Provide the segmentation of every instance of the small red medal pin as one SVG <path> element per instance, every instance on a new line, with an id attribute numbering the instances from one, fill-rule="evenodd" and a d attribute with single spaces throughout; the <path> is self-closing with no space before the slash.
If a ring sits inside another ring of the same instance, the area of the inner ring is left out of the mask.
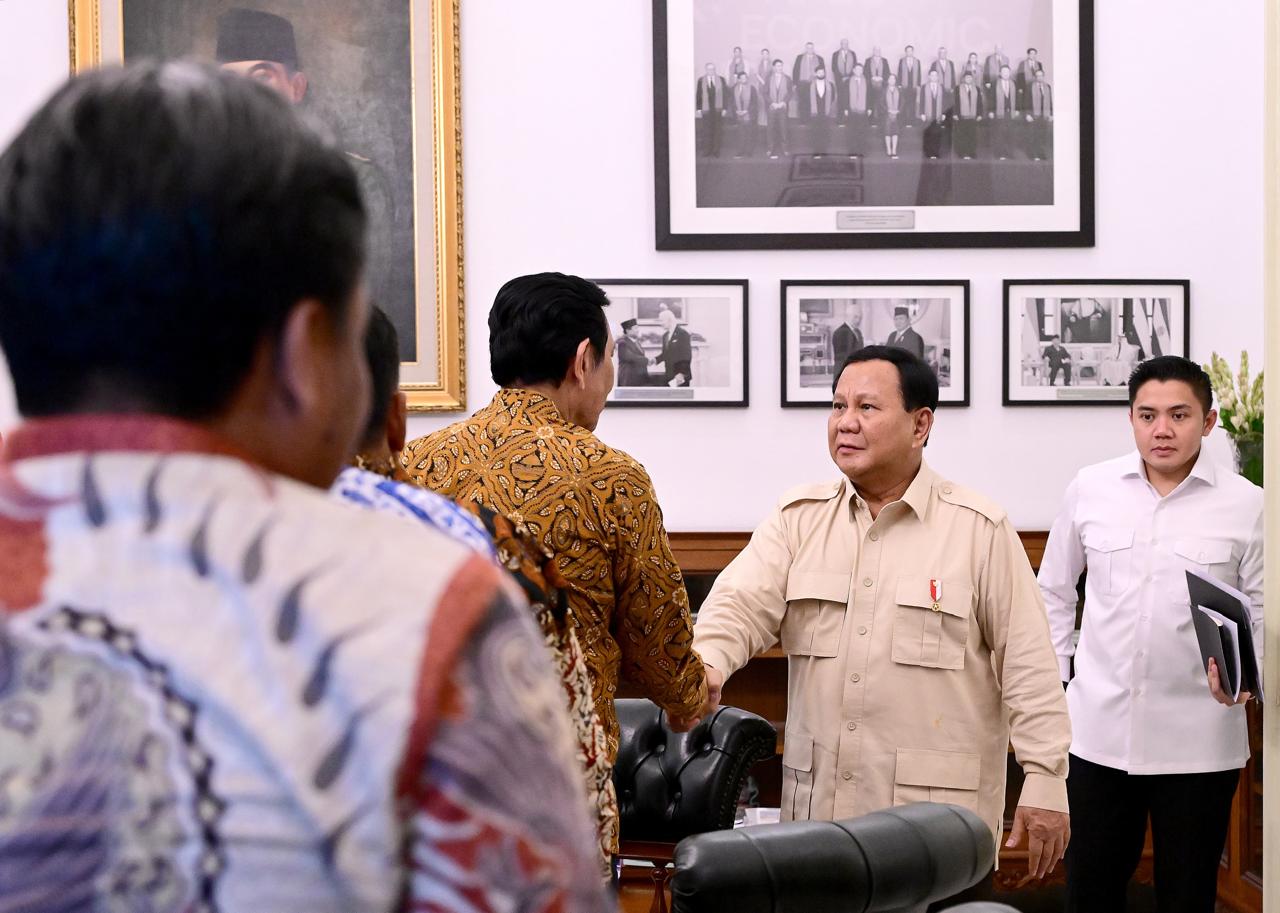
<path id="1" fill-rule="evenodd" d="M 935 579 L 930 579 L 929 583 L 930 591 L 930 596 L 933 601 L 931 607 L 933 612 L 939 612 L 941 608 L 940 603 L 942 595 L 942 584 L 941 580 Z"/>

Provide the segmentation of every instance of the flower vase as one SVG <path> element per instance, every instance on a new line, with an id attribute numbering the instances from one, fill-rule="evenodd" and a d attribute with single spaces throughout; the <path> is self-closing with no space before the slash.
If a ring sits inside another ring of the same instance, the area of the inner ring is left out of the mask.
<path id="1" fill-rule="evenodd" d="M 1261 487 L 1263 483 L 1264 464 L 1263 459 L 1264 447 L 1262 435 L 1257 434 L 1231 438 L 1234 451 L 1236 472 L 1253 483 Z"/>

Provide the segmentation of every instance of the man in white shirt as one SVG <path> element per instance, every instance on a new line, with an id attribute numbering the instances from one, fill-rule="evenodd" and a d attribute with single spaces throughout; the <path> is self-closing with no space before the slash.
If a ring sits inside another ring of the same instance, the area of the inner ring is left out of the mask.
<path id="1" fill-rule="evenodd" d="M 1039 578 L 1064 682 L 1075 654 L 1075 672 L 1067 692 L 1073 733 L 1068 784 L 1073 836 L 1067 851 L 1067 912 L 1077 913 L 1123 912 L 1127 885 L 1142 852 L 1148 814 L 1153 835 L 1156 906 L 1164 913 L 1213 913 L 1216 875 L 1227 832 L 1231 803 L 1242 767 L 1249 758 L 1244 691 L 1236 702 L 1220 686 L 1216 666 L 1204 671 L 1191 620 L 1185 570 L 1211 575 L 1244 592 L 1253 603 L 1252 625 L 1255 644 L 1262 645 L 1263 491 L 1239 476 L 1213 466 L 1200 445 L 1216 423 L 1210 380 L 1197 364 L 1176 356 L 1160 356 L 1142 363 L 1129 379 L 1130 416 L 1138 452 L 1083 469 L 1071 483 L 1048 540 Z M 1086 569 L 1084 622 L 1078 648 L 1073 643 L 1079 574 Z"/>

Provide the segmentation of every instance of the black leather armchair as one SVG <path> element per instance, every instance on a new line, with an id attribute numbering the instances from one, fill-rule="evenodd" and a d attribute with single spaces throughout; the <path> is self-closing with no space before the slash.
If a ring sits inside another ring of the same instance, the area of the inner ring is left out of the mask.
<path id="1" fill-rule="evenodd" d="M 776 752 L 777 733 L 774 727 L 761 717 L 738 708 L 722 706 L 687 734 L 674 733 L 667 727 L 665 714 L 651 701 L 640 699 L 619 699 L 615 704 L 620 727 L 620 746 L 613 776 L 620 809 L 621 857 L 653 861 L 655 885 L 654 911 L 665 910 L 666 865 L 671 861 L 677 843 L 689 835 L 733 827 L 738 799 L 752 765 Z"/>
<path id="2" fill-rule="evenodd" d="M 675 874 L 672 880 L 673 913 L 916 913 L 932 902 L 951 896 L 985 878 L 994 863 L 995 847 L 989 828 L 972 811 L 949 805 L 922 802 L 839 822 L 794 822 L 699 835 L 682 841 L 675 852 Z"/>

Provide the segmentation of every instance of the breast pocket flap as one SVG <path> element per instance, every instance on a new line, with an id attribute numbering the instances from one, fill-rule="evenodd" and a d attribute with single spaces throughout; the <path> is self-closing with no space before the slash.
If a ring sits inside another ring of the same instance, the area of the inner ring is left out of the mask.
<path id="1" fill-rule="evenodd" d="M 1188 538 L 1175 541 L 1174 552 L 1189 561 L 1201 564 L 1216 564 L 1230 562 L 1232 551 L 1231 541 L 1220 540 Z"/>
<path id="2" fill-rule="evenodd" d="M 830 572 L 796 571 L 788 575 L 785 598 L 788 602 L 806 599 L 845 603 L 849 597 L 850 576 L 848 572 Z"/>
<path id="3" fill-rule="evenodd" d="M 979 755 L 971 753 L 937 750 L 899 748 L 896 752 L 895 783 L 901 785 L 925 786 L 969 790 L 978 790 L 980 783 L 981 760 Z"/>
<path id="4" fill-rule="evenodd" d="M 937 611 L 957 617 L 963 618 L 969 616 L 972 606 L 973 591 L 971 587 L 943 579 L 908 576 L 898 577 L 895 600 L 898 604 L 932 610 L 936 601 Z M 934 593 L 938 593 L 938 599 L 934 598 Z"/>
<path id="5" fill-rule="evenodd" d="M 1111 552 L 1132 547 L 1134 535 L 1134 530 L 1130 528 L 1114 527 L 1103 527 L 1087 529 L 1082 537 L 1084 547 L 1100 552 Z"/>

